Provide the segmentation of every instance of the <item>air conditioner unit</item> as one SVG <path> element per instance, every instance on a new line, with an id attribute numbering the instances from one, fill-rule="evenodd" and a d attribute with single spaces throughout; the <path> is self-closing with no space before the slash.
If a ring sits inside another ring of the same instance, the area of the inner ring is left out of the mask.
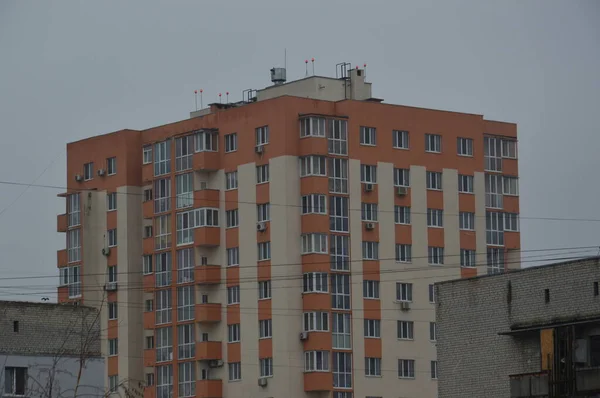
<path id="1" fill-rule="evenodd" d="M 410 310 L 410 302 L 409 302 L 404 301 L 400 303 L 400 306 L 402 311 L 406 311 Z"/>
<path id="2" fill-rule="evenodd" d="M 106 173 L 105 169 L 98 169 L 97 173 L 99 177 L 100 176 L 104 176 Z"/>
<path id="3" fill-rule="evenodd" d="M 82 175 L 78 174 L 75 175 L 75 179 L 77 182 L 81 182 L 83 179 Z"/>
<path id="4" fill-rule="evenodd" d="M 375 228 L 375 224 L 372 222 L 368 222 L 365 224 L 365 228 L 368 230 L 373 230 Z"/>
<path id="5" fill-rule="evenodd" d="M 103 248 L 102 250 L 102 254 L 105 256 L 109 256 L 110 254 L 110 248 L 106 247 L 108 248 Z"/>
<path id="6" fill-rule="evenodd" d="M 117 289 L 117 282 L 110 282 L 105 285 L 105 290 L 108 291 L 116 291 Z"/>
<path id="7" fill-rule="evenodd" d="M 267 386 L 268 382 L 267 378 L 259 378 L 258 381 L 258 385 L 262 387 L 263 387 Z"/>
<path id="8" fill-rule="evenodd" d="M 261 222 L 257 224 L 257 230 L 258 232 L 262 232 L 266 231 L 266 223 L 262 222 Z"/>
<path id="9" fill-rule="evenodd" d="M 365 183 L 364 186 L 365 193 L 366 192 L 372 192 L 373 190 L 373 184 L 369 183 Z"/>
<path id="10" fill-rule="evenodd" d="M 221 360 L 210 360 L 209 363 L 209 367 L 214 368 L 222 367 L 224 364 L 225 363 Z"/>
<path id="11" fill-rule="evenodd" d="M 308 332 L 301 332 L 299 336 L 301 341 L 307 340 L 308 338 Z"/>
<path id="12" fill-rule="evenodd" d="M 264 152 L 264 148 L 263 145 L 257 145 L 255 148 L 256 153 L 258 154 L 262 154 Z"/>
<path id="13" fill-rule="evenodd" d="M 405 196 L 407 193 L 407 187 L 401 186 L 399 187 L 397 187 L 397 192 L 398 196 Z"/>

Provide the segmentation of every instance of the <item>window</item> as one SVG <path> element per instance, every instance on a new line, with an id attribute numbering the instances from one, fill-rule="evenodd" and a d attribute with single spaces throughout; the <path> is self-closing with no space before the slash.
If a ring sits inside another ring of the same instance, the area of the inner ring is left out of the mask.
<path id="1" fill-rule="evenodd" d="M 74 227 L 80 225 L 80 198 L 79 194 L 70 194 L 67 198 L 67 203 L 68 223 L 68 227 Z"/>
<path id="2" fill-rule="evenodd" d="M 312 272 L 310 273 L 305 273 L 303 276 L 303 293 L 328 293 L 328 274 L 319 272 Z"/>
<path id="3" fill-rule="evenodd" d="M 227 266 L 235 266 L 239 265 L 239 247 L 234 247 L 236 248 L 229 248 L 226 250 L 227 254 Z"/>
<path id="4" fill-rule="evenodd" d="M 178 321 L 184 321 L 193 320 L 195 316 L 195 310 L 194 312 L 195 304 L 195 290 L 194 286 L 186 286 L 182 287 L 177 287 L 177 315 Z"/>
<path id="5" fill-rule="evenodd" d="M 428 263 L 431 265 L 443 265 L 444 263 L 444 248 L 442 247 L 430 247 L 432 246 L 428 247 Z"/>
<path id="6" fill-rule="evenodd" d="M 313 194 L 309 195 L 302 196 L 302 214 L 326 214 L 326 196 L 318 194 Z"/>
<path id="7" fill-rule="evenodd" d="M 347 145 L 347 120 L 336 120 L 332 119 L 328 121 L 329 126 L 328 131 L 328 150 L 329 154 L 345 156 L 348 154 Z"/>
<path id="8" fill-rule="evenodd" d="M 240 324 L 231 324 L 229 325 L 228 326 L 228 342 L 231 343 L 239 342 L 240 340 Z"/>
<path id="9" fill-rule="evenodd" d="M 470 268 L 476 266 L 476 255 L 474 250 L 462 249 L 460 251 L 460 264 L 462 267 L 466 267 Z"/>
<path id="10" fill-rule="evenodd" d="M 378 205 L 373 203 L 362 203 L 361 208 L 361 217 L 362 221 L 375 222 L 377 222 L 378 218 Z"/>
<path id="11" fill-rule="evenodd" d="M 371 127 L 367 127 L 361 126 L 360 129 L 360 144 L 362 145 L 366 145 L 375 146 L 376 144 L 376 128 Z"/>
<path id="12" fill-rule="evenodd" d="M 330 257 L 331 269 L 335 271 L 349 271 L 349 237 L 346 235 L 330 235 Z"/>
<path id="13" fill-rule="evenodd" d="M 427 223 L 428 227 L 439 227 L 439 228 L 443 227 L 443 210 L 437 209 L 427 209 Z"/>
<path id="14" fill-rule="evenodd" d="M 143 270 L 143 274 L 146 275 L 153 273 L 152 255 L 144 255 L 143 257 L 142 255 Z"/>
<path id="15" fill-rule="evenodd" d="M 177 325 L 178 341 L 178 359 L 187 359 L 195 357 L 195 344 L 196 344 L 194 324 L 187 324 L 183 325 Z"/>
<path id="16" fill-rule="evenodd" d="M 487 171 L 491 171 L 502 172 L 502 143 L 500 138 L 490 137 L 484 137 L 484 169 Z"/>
<path id="17" fill-rule="evenodd" d="M 403 283 L 400 282 L 396 283 L 396 291 L 397 301 L 406 302 L 412 302 L 412 283 Z"/>
<path id="18" fill-rule="evenodd" d="M 84 180 L 87 181 L 93 179 L 93 171 L 94 167 L 93 166 L 93 162 L 88 163 L 84 164 Z"/>
<path id="19" fill-rule="evenodd" d="M 272 281 L 268 280 L 266 281 L 262 281 L 258 282 L 259 296 L 259 300 L 266 299 L 270 299 L 271 297 L 271 282 Z"/>
<path id="20" fill-rule="evenodd" d="M 410 207 L 404 206 L 395 206 L 394 209 L 394 213 L 395 223 L 398 224 L 410 224 L 411 222 L 411 216 Z"/>
<path id="21" fill-rule="evenodd" d="M 154 176 L 160 176 L 171 173 L 171 140 L 164 141 L 154 144 Z"/>
<path id="22" fill-rule="evenodd" d="M 437 379 L 438 377 L 437 361 L 431 361 L 431 379 Z"/>
<path id="23" fill-rule="evenodd" d="M 459 175 L 458 178 L 458 189 L 460 193 L 474 193 L 474 178 L 473 176 L 465 175 Z"/>
<path id="24" fill-rule="evenodd" d="M 193 233 L 193 229 L 195 226 L 194 211 L 185 211 L 187 212 L 176 213 L 176 241 L 177 245 L 183 245 L 193 243 L 194 239 Z"/>
<path id="25" fill-rule="evenodd" d="M 143 196 L 143 202 L 145 202 L 153 200 L 153 193 L 152 188 L 148 189 L 144 189 Z"/>
<path id="26" fill-rule="evenodd" d="M 108 282 L 110 283 L 117 282 L 117 266 L 108 266 Z"/>
<path id="27" fill-rule="evenodd" d="M 144 309 L 145 312 L 152 312 L 153 310 L 154 304 L 154 300 L 152 299 L 147 299 L 149 300 L 145 300 Z"/>
<path id="28" fill-rule="evenodd" d="M 178 364 L 178 377 L 179 381 L 178 386 L 179 397 L 194 397 L 196 394 L 196 377 L 195 362 L 185 362 Z"/>
<path id="29" fill-rule="evenodd" d="M 471 212 L 459 212 L 459 228 L 462 230 L 474 230 L 475 228 L 475 214 Z"/>
<path id="30" fill-rule="evenodd" d="M 229 228 L 238 227 L 239 225 L 238 209 L 234 209 L 230 210 L 226 210 L 226 228 Z"/>
<path id="31" fill-rule="evenodd" d="M 329 168 L 329 192 L 333 193 L 348 194 L 348 159 L 332 158 L 328 158 Z"/>
<path id="32" fill-rule="evenodd" d="M 188 170 L 192 168 L 192 158 L 194 150 L 193 143 L 193 135 L 188 135 L 188 136 L 176 138 L 175 142 L 176 146 L 176 171 L 181 171 Z"/>
<path id="33" fill-rule="evenodd" d="M 237 171 L 235 171 L 231 172 L 225 173 L 226 185 L 226 190 L 230 190 L 237 189 L 238 187 L 238 178 Z"/>
<path id="34" fill-rule="evenodd" d="M 329 314 L 326 312 L 305 312 L 303 315 L 303 330 L 307 332 L 318 331 L 329 331 Z"/>
<path id="35" fill-rule="evenodd" d="M 414 322 L 410 321 L 397 321 L 397 338 L 403 340 L 413 340 L 414 338 Z"/>
<path id="36" fill-rule="evenodd" d="M 333 388 L 352 388 L 352 353 L 346 352 L 332 352 L 333 376 Z"/>
<path id="37" fill-rule="evenodd" d="M 412 260 L 412 246 L 409 244 L 396 244 L 396 262 L 406 263 L 410 263 Z"/>
<path id="38" fill-rule="evenodd" d="M 147 145 L 143 147 L 143 165 L 152 163 L 152 147 L 151 145 Z"/>
<path id="39" fill-rule="evenodd" d="M 310 136 L 317 137 L 325 137 L 325 118 L 317 117 L 309 117 L 307 118 L 300 119 L 300 137 L 306 137 Z"/>
<path id="40" fill-rule="evenodd" d="M 473 155 L 473 139 L 465 138 L 460 138 L 460 136 L 457 140 L 457 151 L 458 155 L 463 156 L 468 156 L 472 157 Z"/>
<path id="41" fill-rule="evenodd" d="M 485 179 L 486 205 L 486 207 L 495 208 L 503 208 L 503 183 L 501 175 L 491 174 L 486 174 Z"/>
<path id="42" fill-rule="evenodd" d="M 258 222 L 265 222 L 270 221 L 270 205 L 269 203 L 266 203 L 262 204 L 257 204 L 257 218 Z"/>
<path id="43" fill-rule="evenodd" d="M 256 141 L 256 146 L 259 146 L 264 145 L 269 143 L 269 127 L 267 126 L 263 126 L 255 129 Z"/>
<path id="44" fill-rule="evenodd" d="M 176 176 L 176 208 L 179 209 L 193 206 L 194 202 L 193 195 L 193 177 L 192 173 L 184 173 Z"/>
<path id="45" fill-rule="evenodd" d="M 426 174 L 426 181 L 427 189 L 434 190 L 442 190 L 442 173 L 438 172 L 431 172 L 427 171 Z"/>
<path id="46" fill-rule="evenodd" d="M 350 313 L 332 313 L 332 348 L 337 349 L 351 349 L 351 338 Z"/>
<path id="47" fill-rule="evenodd" d="M 77 262 L 81 261 L 81 250 L 80 233 L 80 229 L 73 230 L 69 230 L 67 233 L 67 257 L 68 263 Z"/>
<path id="48" fill-rule="evenodd" d="M 164 179 L 159 179 L 154 182 L 154 210 L 155 214 L 166 212 L 171 210 L 171 181 L 169 177 Z"/>
<path id="49" fill-rule="evenodd" d="M 118 307 L 116 302 L 109 302 L 108 305 L 108 319 L 110 320 L 114 320 L 118 318 Z"/>
<path id="50" fill-rule="evenodd" d="M 4 392 L 6 395 L 21 396 L 25 396 L 28 382 L 27 369 L 26 367 L 4 367 Z"/>
<path id="51" fill-rule="evenodd" d="M 233 133 L 224 136 L 225 146 L 225 153 L 227 153 L 237 151 L 237 133 Z"/>
<path id="52" fill-rule="evenodd" d="M 434 284 L 430 284 L 428 285 L 429 301 L 431 303 L 435 303 L 436 301 L 435 291 L 435 287 Z"/>
<path id="53" fill-rule="evenodd" d="M 398 362 L 398 377 L 401 378 L 414 378 L 415 376 L 415 362 L 414 360 L 404 359 L 399 359 Z"/>
<path id="54" fill-rule="evenodd" d="M 218 150 L 218 134 L 211 131 L 200 131 L 195 133 L 195 152 L 199 152 L 210 151 L 214 152 Z"/>
<path id="55" fill-rule="evenodd" d="M 436 322 L 430 322 L 429 324 L 430 334 L 430 338 L 429 336 L 430 341 L 436 341 L 437 339 L 437 329 Z"/>
<path id="56" fill-rule="evenodd" d="M 256 183 L 259 184 L 265 183 L 269 182 L 269 164 L 264 165 L 256 166 Z"/>
<path id="57" fill-rule="evenodd" d="M 229 381 L 236 381 L 241 380 L 241 364 L 240 362 L 236 362 L 234 363 L 229 363 L 228 366 L 228 375 Z"/>
<path id="58" fill-rule="evenodd" d="M 68 290 L 68 294 L 69 298 L 76 298 L 81 296 L 81 283 L 80 266 L 71 266 L 69 267 L 64 267 L 59 269 L 60 275 L 60 286 L 67 286 Z"/>
<path id="59" fill-rule="evenodd" d="M 311 155 L 311 156 L 300 157 L 299 160 L 300 173 L 300 177 L 311 176 L 326 176 L 326 158 L 322 156 Z"/>
<path id="60" fill-rule="evenodd" d="M 379 299 L 380 297 L 379 289 L 380 285 L 380 282 L 375 280 L 364 280 L 363 283 L 363 297 L 367 299 Z"/>
<path id="61" fill-rule="evenodd" d="M 107 158 L 107 175 L 112 175 L 116 174 L 117 170 L 117 164 L 116 157 L 109 157 L 111 158 Z"/>
<path id="62" fill-rule="evenodd" d="M 119 384 L 118 379 L 118 375 L 110 375 L 109 377 L 108 375 L 109 387 L 109 392 L 113 393 L 116 392 L 117 392 L 119 386 L 117 385 Z"/>
<path id="63" fill-rule="evenodd" d="M 399 187 L 409 187 L 410 185 L 410 170 L 408 169 L 404 169 L 394 168 L 394 186 Z"/>
<path id="64" fill-rule="evenodd" d="M 363 260 L 378 260 L 379 258 L 378 254 L 379 246 L 379 242 L 363 241 L 362 244 L 362 256 Z"/>
<path id="65" fill-rule="evenodd" d="M 376 320 L 366 319 L 364 321 L 364 334 L 365 338 L 380 338 L 381 336 L 380 324 L 380 320 Z"/>
<path id="66" fill-rule="evenodd" d="M 318 234 L 305 234 L 301 235 L 301 254 L 328 254 L 327 245 L 327 234 Z"/>
<path id="67" fill-rule="evenodd" d="M 330 196 L 330 204 L 329 208 L 330 220 L 330 230 L 336 232 L 349 232 L 349 206 L 348 208 L 349 201 L 349 197 Z"/>
<path id="68" fill-rule="evenodd" d="M 304 372 L 329 372 L 329 351 L 305 351 L 305 361 Z"/>
<path id="69" fill-rule="evenodd" d="M 272 377 L 273 375 L 273 365 L 272 358 L 263 358 L 259 360 L 260 372 L 260 377 L 263 378 L 268 377 Z"/>
<path id="70" fill-rule="evenodd" d="M 108 356 L 114 356 L 118 355 L 118 339 L 114 338 L 115 339 L 108 339 Z"/>
<path id="71" fill-rule="evenodd" d="M 516 177 L 509 177 L 505 176 L 503 179 L 503 194 L 505 195 L 518 196 L 518 178 Z"/>
<path id="72" fill-rule="evenodd" d="M 172 398 L 173 382 L 173 370 L 172 365 L 164 365 L 156 367 L 156 398 Z"/>
<path id="73" fill-rule="evenodd" d="M 156 313 L 156 324 L 163 324 L 171 322 L 172 317 L 171 315 L 172 311 L 171 300 L 171 289 L 165 290 L 158 290 L 156 293 Z"/>
<path id="74" fill-rule="evenodd" d="M 116 229 L 112 229 L 107 231 L 108 239 L 108 247 L 116 247 L 117 245 L 117 231 Z"/>
<path id="75" fill-rule="evenodd" d="M 146 373 L 145 376 L 145 383 L 146 387 L 153 386 L 155 382 L 154 373 Z"/>
<path id="76" fill-rule="evenodd" d="M 232 286 L 227 288 L 227 291 L 228 305 L 239 304 L 240 302 L 240 287 L 238 286 Z"/>
<path id="77" fill-rule="evenodd" d="M 486 241 L 488 245 L 504 246 L 504 217 L 503 213 L 497 212 L 486 212 Z"/>
<path id="78" fill-rule="evenodd" d="M 488 274 L 494 274 L 503 273 L 505 269 L 504 251 L 503 248 L 487 248 L 487 268 Z"/>
<path id="79" fill-rule="evenodd" d="M 503 139 L 502 142 L 502 158 L 516 159 L 517 157 L 517 142 L 513 140 L 509 140 Z"/>
<path id="80" fill-rule="evenodd" d="M 169 361 L 173 359 L 173 345 L 172 327 L 155 328 L 156 344 L 156 362 L 162 362 Z"/>
<path id="81" fill-rule="evenodd" d="M 272 336 L 272 322 L 271 318 L 266 320 L 259 320 L 259 338 L 271 338 Z"/>
<path id="82" fill-rule="evenodd" d="M 365 165 L 361 164 L 360 169 L 360 174 L 361 182 L 364 183 L 376 184 L 377 182 L 377 166 L 373 165 Z"/>
<path id="83" fill-rule="evenodd" d="M 519 214 L 515 213 L 505 213 L 504 229 L 505 231 L 518 232 L 519 230 Z"/>
<path id="84" fill-rule="evenodd" d="M 111 193 L 108 193 L 106 197 L 107 197 L 107 211 L 113 211 L 117 209 L 117 193 L 115 192 Z"/>
<path id="85" fill-rule="evenodd" d="M 440 135 L 432 134 L 425 134 L 425 148 L 426 152 L 439 153 L 441 153 L 441 148 L 442 138 Z"/>
<path id="86" fill-rule="evenodd" d="M 393 148 L 398 149 L 409 149 L 409 132 L 407 131 L 395 130 L 392 132 L 393 138 Z"/>
<path id="87" fill-rule="evenodd" d="M 350 276 L 347 274 L 331 274 L 331 290 L 332 308 L 335 309 L 346 310 L 350 310 Z"/>
<path id="88" fill-rule="evenodd" d="M 381 376 L 381 358 L 372 358 L 366 357 L 365 360 L 365 376 Z"/>
<path id="89" fill-rule="evenodd" d="M 258 243 L 258 261 L 261 261 L 270 260 L 271 256 L 271 253 L 270 242 L 260 242 L 262 243 Z"/>
<path id="90" fill-rule="evenodd" d="M 160 253 L 155 255 L 155 262 L 156 270 L 155 283 L 156 287 L 162 287 L 170 285 L 172 276 L 171 272 L 172 268 L 172 254 L 169 250 L 169 252 Z"/>

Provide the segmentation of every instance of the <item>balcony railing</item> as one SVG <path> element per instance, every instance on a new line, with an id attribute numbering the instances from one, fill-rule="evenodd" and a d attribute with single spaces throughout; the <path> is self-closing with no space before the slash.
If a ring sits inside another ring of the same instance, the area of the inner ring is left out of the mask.
<path id="1" fill-rule="evenodd" d="M 533 373 L 510 375 L 510 380 L 511 398 L 517 398 L 548 397 L 549 391 L 549 378 L 547 372 L 540 372 L 536 373 Z"/>
<path id="2" fill-rule="evenodd" d="M 584 368 L 576 368 L 576 387 L 578 392 L 583 392 L 592 394 L 600 394 L 600 367 L 588 367 Z"/>

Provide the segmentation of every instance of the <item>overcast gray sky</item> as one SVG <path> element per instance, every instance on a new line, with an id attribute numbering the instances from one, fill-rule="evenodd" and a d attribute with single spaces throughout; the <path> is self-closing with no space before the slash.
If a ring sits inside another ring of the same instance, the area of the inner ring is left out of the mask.
<path id="1" fill-rule="evenodd" d="M 483 114 L 487 119 L 517 122 L 519 137 L 521 210 L 523 217 L 600 219 L 598 176 L 600 137 L 597 120 L 600 107 L 600 1 L 362 1 L 257 1 L 233 0 L 225 2 L 191 1 L 53 1 L 1 0 L 0 5 L 0 180 L 66 186 L 66 142 L 125 128 L 141 129 L 186 118 L 194 106 L 193 90 L 203 88 L 205 103 L 216 100 L 218 92 L 230 91 L 232 100 L 240 100 L 242 89 L 268 86 L 270 67 L 282 65 L 285 47 L 288 55 L 288 80 L 304 76 L 304 59 L 316 57 L 316 74 L 334 75 L 336 62 L 368 63 L 368 80 L 373 82 L 374 96 L 399 104 Z M 38 300 L 43 296 L 53 296 L 58 278 L 6 280 L 2 277 L 56 275 L 56 250 L 65 248 L 64 235 L 56 233 L 56 214 L 64 212 L 64 200 L 55 197 L 59 190 L 0 186 L 0 236 L 0 299 L 12 298 Z M 600 245 L 600 223 L 521 219 L 523 250 Z"/>

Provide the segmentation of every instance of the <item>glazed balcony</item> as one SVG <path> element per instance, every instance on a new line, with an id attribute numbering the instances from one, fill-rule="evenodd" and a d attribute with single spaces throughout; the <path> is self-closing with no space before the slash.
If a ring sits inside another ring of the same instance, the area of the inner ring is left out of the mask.
<path id="1" fill-rule="evenodd" d="M 304 137 L 299 140 L 298 155 L 303 156 L 313 155 L 326 156 L 328 155 L 328 141 L 326 137 L 317 137 L 307 136 L 309 137 Z"/>
<path id="2" fill-rule="evenodd" d="M 155 312 L 151 311 L 148 311 L 143 313 L 143 323 L 144 329 L 146 329 L 151 330 L 155 328 Z"/>
<path id="3" fill-rule="evenodd" d="M 220 169 L 220 156 L 219 152 L 205 151 L 203 152 L 193 153 L 193 169 L 200 171 L 215 171 Z"/>
<path id="4" fill-rule="evenodd" d="M 222 360 L 222 343 L 219 341 L 203 341 L 196 343 L 196 360 L 202 361 L 215 360 Z"/>
<path id="5" fill-rule="evenodd" d="M 223 384 L 221 379 L 209 379 L 207 380 L 198 380 L 196 386 L 196 396 L 199 398 L 223 398 Z"/>
<path id="6" fill-rule="evenodd" d="M 57 216 L 57 232 L 66 232 L 68 227 L 68 221 L 67 214 L 60 214 L 58 215 Z"/>
<path id="7" fill-rule="evenodd" d="M 203 265 L 201 266 L 196 266 L 195 271 L 194 278 L 197 284 L 202 285 L 213 285 L 221 283 L 221 267 L 213 265 Z"/>
<path id="8" fill-rule="evenodd" d="M 213 323 L 220 322 L 222 318 L 222 305 L 219 303 L 202 303 L 200 304 L 196 304 L 195 311 L 195 318 L 197 322 L 206 323 Z"/>
<path id="9" fill-rule="evenodd" d="M 68 261 L 67 254 L 67 250 L 65 249 L 61 250 L 58 250 L 57 253 L 57 266 L 59 267 L 63 267 L 67 265 Z"/>
<path id="10" fill-rule="evenodd" d="M 513 398 L 538 397 L 547 397 L 549 393 L 549 380 L 547 372 L 539 372 L 537 373 L 533 373 L 510 375 L 510 388 L 511 392 L 510 397 Z"/>
<path id="11" fill-rule="evenodd" d="M 143 214 L 143 218 L 148 219 L 152 219 L 154 216 L 154 201 L 152 200 L 148 200 L 143 202 L 142 206 Z"/>
<path id="12" fill-rule="evenodd" d="M 193 195 L 193 199 L 194 207 L 198 208 L 199 207 L 204 207 L 219 208 L 220 196 L 220 190 L 216 189 L 202 189 L 194 191 Z"/>
<path id="13" fill-rule="evenodd" d="M 199 227 L 194 229 L 194 242 L 195 246 L 206 247 L 214 247 L 220 245 L 220 227 Z"/>
<path id="14" fill-rule="evenodd" d="M 312 392 L 331 391 L 333 388 L 333 376 L 331 372 L 305 372 L 304 375 L 304 391 L 308 392 Z"/>
<path id="15" fill-rule="evenodd" d="M 148 163 L 150 164 L 146 164 L 142 165 L 142 181 L 145 183 L 152 182 L 154 178 L 154 168 L 153 163 Z"/>
<path id="16" fill-rule="evenodd" d="M 154 349 L 145 349 L 143 355 L 143 363 L 145 367 L 151 367 L 155 365 L 156 363 L 156 350 Z"/>

